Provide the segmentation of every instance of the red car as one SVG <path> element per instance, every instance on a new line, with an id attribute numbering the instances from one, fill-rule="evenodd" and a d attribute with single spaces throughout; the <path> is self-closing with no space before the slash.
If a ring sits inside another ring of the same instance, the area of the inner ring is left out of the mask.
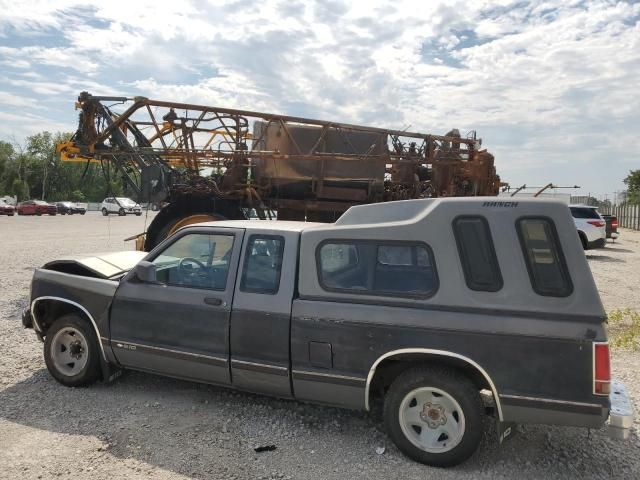
<path id="1" fill-rule="evenodd" d="M 57 213 L 57 208 L 55 205 L 39 200 L 31 200 L 19 203 L 17 207 L 17 211 L 18 215 L 43 215 L 41 214 L 56 215 Z"/>
<path id="2" fill-rule="evenodd" d="M 7 203 L 3 200 L 0 200 L 0 215 L 4 215 L 13 216 L 15 212 L 15 207 Z"/>

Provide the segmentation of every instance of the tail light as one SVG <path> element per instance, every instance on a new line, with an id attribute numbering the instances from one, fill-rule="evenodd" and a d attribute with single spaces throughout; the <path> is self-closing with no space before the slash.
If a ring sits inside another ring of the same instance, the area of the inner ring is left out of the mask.
<path id="1" fill-rule="evenodd" d="M 605 222 L 604 221 L 596 220 L 590 220 L 586 222 L 597 227 L 601 227 L 605 226 Z"/>
<path id="2" fill-rule="evenodd" d="M 617 229 L 618 227 L 618 221 L 616 217 L 614 217 L 613 219 L 612 217 L 611 225 L 613 229 Z"/>
<path id="3" fill-rule="evenodd" d="M 593 370 L 594 380 L 594 394 L 599 395 L 609 395 L 610 391 L 611 379 L 609 345 L 607 342 L 601 343 L 594 343 L 593 360 L 594 367 Z"/>

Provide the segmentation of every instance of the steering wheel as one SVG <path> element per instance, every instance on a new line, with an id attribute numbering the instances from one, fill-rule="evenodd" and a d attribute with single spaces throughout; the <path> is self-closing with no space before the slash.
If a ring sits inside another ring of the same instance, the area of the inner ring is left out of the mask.
<path id="1" fill-rule="evenodd" d="M 178 265 L 178 269 L 182 272 L 189 273 L 195 273 L 195 272 L 188 270 L 187 271 L 186 265 L 190 263 L 196 264 L 200 270 L 201 269 L 204 273 L 206 270 L 206 266 L 200 261 L 195 258 L 191 257 L 185 257 L 180 260 L 180 261 Z"/>
<path id="2" fill-rule="evenodd" d="M 203 287 L 209 284 L 211 280 L 210 273 L 205 265 L 200 261 L 192 257 L 185 257 L 180 260 L 178 266 L 178 273 L 183 282 L 187 285 L 198 287 Z M 190 264 L 197 266 L 197 268 L 192 268 Z"/>

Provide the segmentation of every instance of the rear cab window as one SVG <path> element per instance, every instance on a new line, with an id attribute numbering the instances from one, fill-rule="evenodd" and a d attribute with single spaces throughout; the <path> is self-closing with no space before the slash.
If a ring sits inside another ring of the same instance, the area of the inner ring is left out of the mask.
<path id="1" fill-rule="evenodd" d="M 544 296 L 565 297 L 570 295 L 573 291 L 573 286 L 555 227 L 551 219 L 544 217 L 528 217 L 517 220 L 516 226 L 527 268 L 533 289 L 538 294 Z"/>
<path id="2" fill-rule="evenodd" d="M 414 297 L 427 297 L 434 294 L 438 286 L 438 279 L 431 249 L 425 243 L 408 242 L 349 240 L 324 241 L 318 248 L 316 256 L 319 280 L 323 290 L 349 293 Z"/>
<path id="3" fill-rule="evenodd" d="M 247 244 L 244 260 L 243 271 L 240 286 L 240 290 L 244 292 L 276 295 L 279 289 L 283 258 L 284 244 L 285 242 L 283 236 L 263 235 L 252 235 Z"/>

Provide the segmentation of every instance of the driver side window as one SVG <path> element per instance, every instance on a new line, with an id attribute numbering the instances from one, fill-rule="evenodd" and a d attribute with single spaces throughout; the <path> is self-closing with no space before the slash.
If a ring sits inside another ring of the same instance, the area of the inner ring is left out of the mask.
<path id="1" fill-rule="evenodd" d="M 217 290 L 225 290 L 234 240 L 234 235 L 193 233 L 185 235 L 170 245 L 151 262 L 156 265 L 157 280 L 168 285 Z"/>

